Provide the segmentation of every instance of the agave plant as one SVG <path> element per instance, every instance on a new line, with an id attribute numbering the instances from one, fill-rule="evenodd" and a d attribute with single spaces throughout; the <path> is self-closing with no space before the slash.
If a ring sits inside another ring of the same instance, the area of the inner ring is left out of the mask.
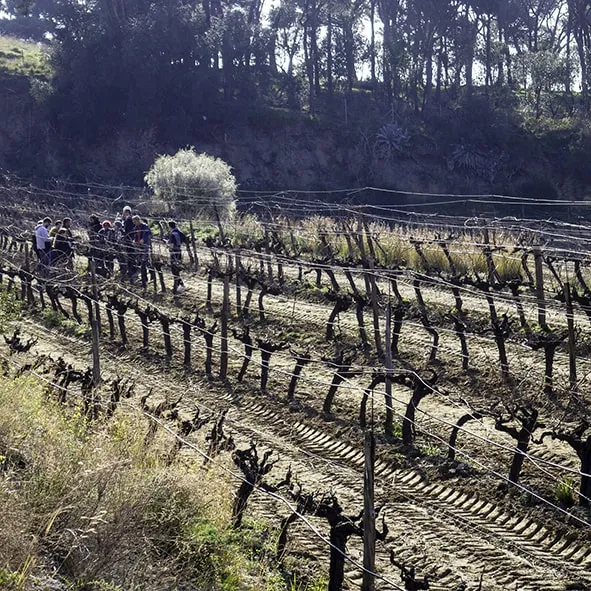
<path id="1" fill-rule="evenodd" d="M 389 157 L 396 153 L 401 153 L 407 146 L 410 138 L 407 132 L 398 124 L 394 122 L 383 125 L 376 134 L 376 148 L 379 154 L 385 157 Z"/>
<path id="2" fill-rule="evenodd" d="M 452 171 L 460 169 L 480 176 L 488 179 L 492 181 L 499 167 L 501 159 L 491 151 L 483 151 L 473 144 L 455 144 L 453 148 L 451 155 L 448 160 L 448 169 Z"/>
<path id="3" fill-rule="evenodd" d="M 462 169 L 473 172 L 478 172 L 486 167 L 486 156 L 475 146 L 471 144 L 456 144 L 453 148 L 452 154 L 448 161 L 448 168 L 452 171 L 455 169 Z"/>

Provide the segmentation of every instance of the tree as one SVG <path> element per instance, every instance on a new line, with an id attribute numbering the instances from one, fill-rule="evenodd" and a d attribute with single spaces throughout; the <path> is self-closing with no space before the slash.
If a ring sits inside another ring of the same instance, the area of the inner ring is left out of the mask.
<path id="1" fill-rule="evenodd" d="M 214 215 L 224 217 L 231 215 L 235 209 L 236 181 L 229 165 L 222 160 L 204 153 L 200 155 L 192 147 L 179 150 L 174 156 L 160 155 L 143 179 L 153 191 L 156 197 L 165 201 L 175 210 L 198 215 Z"/>

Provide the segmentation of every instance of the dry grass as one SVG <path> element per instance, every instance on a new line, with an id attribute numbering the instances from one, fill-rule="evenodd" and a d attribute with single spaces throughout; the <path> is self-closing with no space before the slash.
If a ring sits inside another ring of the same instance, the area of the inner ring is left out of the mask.
<path id="1" fill-rule="evenodd" d="M 4 516 L 0 528 L 0 579 L 8 577 L 19 588 L 26 589 L 33 583 L 35 574 L 43 571 L 48 559 L 65 579 L 87 589 L 133 589 L 174 588 L 185 585 L 201 589 L 239 589 L 254 569 L 258 574 L 257 583 L 248 588 L 265 588 L 266 565 L 253 567 L 248 557 L 250 544 L 244 532 L 236 533 L 229 527 L 233 485 L 218 468 L 204 470 L 200 464 L 176 463 L 170 466 L 165 462 L 173 443 L 167 433 L 161 430 L 150 444 L 145 443 L 147 420 L 135 411 L 119 412 L 111 420 L 89 424 L 76 409 L 66 409 L 50 399 L 40 386 L 30 379 L 0 382 L 0 512 Z"/>
<path id="2" fill-rule="evenodd" d="M 451 273 L 450 263 L 438 241 L 438 237 L 434 231 L 398 226 L 392 226 L 382 222 L 371 222 L 367 227 L 374 244 L 377 264 L 384 267 L 409 268 L 424 272 L 434 272 Z M 323 216 L 313 216 L 294 224 L 294 234 L 300 254 L 308 254 L 315 258 L 322 258 L 328 253 L 342 260 L 355 259 L 360 257 L 361 253 L 353 235 L 357 232 L 358 224 L 356 220 L 352 219 L 345 222 L 339 222 Z M 448 247 L 452 261 L 458 274 L 469 274 L 488 275 L 487 262 L 478 238 L 467 234 L 450 241 Z M 501 279 L 506 280 L 522 278 L 520 257 L 502 252 L 494 252 L 493 259 Z M 512 236 L 500 233 L 492 235 L 496 240 L 500 240 L 505 244 L 510 244 L 515 240 Z M 284 231 L 283 240 L 291 246 L 291 237 Z M 422 252 L 422 257 L 413 244 L 413 240 L 417 241 Z M 347 230 L 351 237 L 348 242 L 345 237 Z M 321 236 L 328 245 L 328 250 L 321 240 Z M 248 235 L 248 230 L 244 230 L 239 234 Z M 364 243 L 367 250 L 367 240 L 364 233 Z"/>
<path id="3" fill-rule="evenodd" d="M 520 257 L 516 255 L 512 255 L 505 253 L 495 253 L 493 256 L 493 262 L 497 272 L 502 281 L 507 281 L 516 280 L 521 281 L 523 278 L 523 270 Z"/>

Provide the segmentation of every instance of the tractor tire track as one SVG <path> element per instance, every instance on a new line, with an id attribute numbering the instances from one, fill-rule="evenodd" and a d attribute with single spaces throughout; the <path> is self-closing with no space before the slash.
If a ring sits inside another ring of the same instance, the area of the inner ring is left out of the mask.
<path id="1" fill-rule="evenodd" d="M 479 498 L 477 494 L 462 492 L 451 486 L 428 482 L 418 471 L 394 469 L 389 462 L 378 458 L 376 465 L 376 501 L 384 502 L 390 531 L 387 545 L 394 548 L 397 557 L 415 566 L 418 573 L 431 575 L 436 589 L 459 589 L 463 583 L 466 589 L 477 589 L 482 576 L 482 590 L 499 591 L 514 585 L 526 591 L 557 591 L 569 584 L 591 585 L 591 546 L 553 532 L 541 524 L 522 516 L 509 514 L 500 507 Z M 361 449 L 330 434 L 285 415 L 260 398 L 244 397 L 193 387 L 186 383 L 189 400 L 222 410 L 230 406 L 231 428 L 239 442 L 246 443 L 253 437 L 281 455 L 281 466 L 292 463 L 294 472 L 313 490 L 329 488 L 336 492 L 342 505 L 352 512 L 359 511 L 363 496 L 363 454 Z M 305 528 L 300 527 L 291 544 L 309 553 L 325 565 L 326 547 Z M 258 498 L 250 510 L 273 521 L 286 512 L 285 506 L 270 498 L 259 504 Z M 397 570 L 389 564 L 387 548 L 379 544 L 377 555 L 377 571 L 393 581 L 398 582 Z M 126 366 L 138 374 L 143 370 L 141 362 L 120 356 L 112 374 Z M 152 369 L 143 382 L 146 387 L 165 379 L 165 371 Z M 358 569 L 348 564 L 347 574 L 352 586 L 361 578 Z M 360 541 L 352 538 L 349 550 L 352 556 L 360 556 Z M 50 333 L 56 351 L 64 348 L 63 336 Z M 385 582 L 377 588 L 391 588 Z M 47 330 L 39 328 L 47 339 Z"/>

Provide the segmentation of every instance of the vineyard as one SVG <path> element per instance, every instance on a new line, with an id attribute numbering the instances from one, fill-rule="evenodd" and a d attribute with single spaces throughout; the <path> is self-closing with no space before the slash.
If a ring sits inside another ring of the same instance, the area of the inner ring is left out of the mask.
<path id="1" fill-rule="evenodd" d="M 388 208 L 337 205 L 279 195 L 241 200 L 239 213 L 231 220 L 176 220 L 190 239 L 183 249 L 185 293 L 172 295 L 173 282 L 162 216 L 147 214 L 154 237 L 147 289 L 131 284 L 101 266 L 102 254 L 89 246 L 85 224 L 92 211 L 112 218 L 121 205 L 94 189 L 83 198 L 68 192 L 19 187 L 2 190 L 0 205 L 0 296 L 18 306 L 20 317 L 5 325 L 0 361 L 7 376 L 35 375 L 65 405 L 77 406 L 89 421 L 109 420 L 123 407 L 134 408 L 144 422 L 147 440 L 160 435 L 169 441 L 171 463 L 195 461 L 223 466 L 235 484 L 232 524 L 239 529 L 245 516 L 256 515 L 278 525 L 276 561 L 297 556 L 327 577 L 329 591 L 342 589 L 529 590 L 591 589 L 591 358 L 591 281 L 588 225 L 563 222 L 433 215 Z M 30 237 L 38 218 L 71 216 L 77 245 L 73 268 L 55 267 L 48 277 L 39 272 Z"/>

